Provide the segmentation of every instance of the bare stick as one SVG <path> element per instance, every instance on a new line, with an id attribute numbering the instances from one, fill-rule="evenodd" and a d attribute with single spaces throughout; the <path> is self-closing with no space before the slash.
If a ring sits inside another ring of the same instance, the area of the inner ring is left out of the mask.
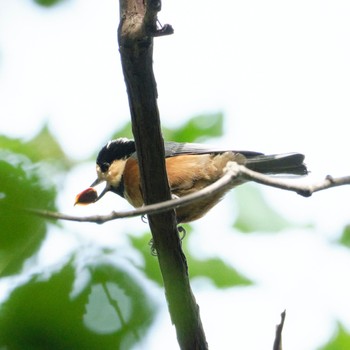
<path id="1" fill-rule="evenodd" d="M 350 184 L 350 176 L 335 178 L 328 175 L 323 181 L 309 185 L 294 183 L 288 180 L 269 176 L 258 173 L 236 163 L 232 162 L 227 165 L 226 172 L 223 177 L 211 185 L 195 193 L 177 199 L 169 200 L 154 204 L 144 206 L 134 210 L 123 212 L 118 212 L 114 211 L 106 215 L 97 215 L 81 217 L 37 209 L 27 209 L 29 211 L 47 218 L 57 219 L 81 222 L 90 222 L 100 224 L 109 221 L 124 218 L 160 213 L 181 207 L 211 196 L 224 189 L 234 187 L 235 181 L 252 181 L 264 185 L 294 192 L 305 197 L 309 197 L 314 193 L 319 191 Z"/>
<path id="2" fill-rule="evenodd" d="M 243 166 L 238 165 L 239 169 L 239 172 L 244 179 L 253 181 L 264 185 L 281 189 L 295 192 L 300 195 L 306 197 L 310 197 L 313 193 L 331 188 L 350 184 L 350 176 L 346 176 L 337 178 L 333 178 L 331 175 L 327 175 L 323 181 L 309 185 L 293 183 L 284 179 L 273 177 L 268 176 L 260 173 L 255 172 Z"/>

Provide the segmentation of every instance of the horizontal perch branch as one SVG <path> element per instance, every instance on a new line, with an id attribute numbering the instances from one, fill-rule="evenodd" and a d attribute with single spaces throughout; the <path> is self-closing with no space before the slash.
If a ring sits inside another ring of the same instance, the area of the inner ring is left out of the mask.
<path id="1" fill-rule="evenodd" d="M 41 216 L 48 218 L 66 220 L 80 222 L 91 222 L 101 224 L 112 220 L 159 213 L 163 212 L 183 206 L 211 196 L 227 187 L 230 188 L 237 179 L 244 181 L 252 181 L 264 185 L 294 192 L 305 197 L 310 197 L 313 193 L 335 187 L 350 184 L 350 176 L 334 178 L 329 175 L 322 181 L 312 184 L 307 185 L 303 184 L 293 183 L 285 179 L 273 177 L 256 172 L 234 162 L 230 162 L 227 166 L 224 176 L 214 183 L 203 189 L 195 193 L 179 198 L 141 207 L 130 211 L 122 212 L 118 212 L 114 211 L 106 215 L 95 215 L 82 217 L 69 215 L 61 213 L 37 209 L 29 209 L 27 210 Z"/>

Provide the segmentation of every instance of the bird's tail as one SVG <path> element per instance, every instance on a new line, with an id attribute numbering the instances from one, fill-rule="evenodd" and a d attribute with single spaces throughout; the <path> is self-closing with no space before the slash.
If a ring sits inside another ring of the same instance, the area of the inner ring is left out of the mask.
<path id="1" fill-rule="evenodd" d="M 246 167 L 254 171 L 266 174 L 281 174 L 304 175 L 308 173 L 307 166 L 303 163 L 304 159 L 304 155 L 299 153 L 276 154 L 272 155 L 256 155 L 242 152 L 246 157 Z"/>

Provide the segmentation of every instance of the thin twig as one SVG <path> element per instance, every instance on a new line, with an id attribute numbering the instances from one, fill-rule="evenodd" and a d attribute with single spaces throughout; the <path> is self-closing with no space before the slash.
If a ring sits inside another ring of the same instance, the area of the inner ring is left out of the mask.
<path id="1" fill-rule="evenodd" d="M 281 314 L 281 319 L 280 323 L 276 326 L 276 331 L 274 343 L 273 348 L 273 350 L 282 350 L 282 333 L 285 319 L 286 315 L 286 310 L 284 310 Z"/>
<path id="2" fill-rule="evenodd" d="M 285 180 L 280 178 L 272 177 L 259 173 L 253 171 L 243 166 L 239 166 L 239 172 L 244 179 L 253 181 L 260 184 L 281 189 L 295 192 L 300 195 L 306 197 L 310 197 L 314 193 L 323 190 L 331 188 L 350 184 L 350 176 L 335 178 L 329 175 L 326 176 L 325 179 L 317 183 L 307 185 L 301 184 L 291 183 Z"/>
<path id="3" fill-rule="evenodd" d="M 195 193 L 179 198 L 141 207 L 130 211 L 118 212 L 114 211 L 106 215 L 97 215 L 81 217 L 55 212 L 37 209 L 28 209 L 28 211 L 47 218 L 57 219 L 80 222 L 89 222 L 101 224 L 112 220 L 159 213 L 178 208 L 211 196 L 222 190 L 226 187 L 231 188 L 236 181 L 253 181 L 260 184 L 281 189 L 295 192 L 300 195 L 307 197 L 311 196 L 313 193 L 335 187 L 350 184 L 350 176 L 335 178 L 328 175 L 324 180 L 318 183 L 305 185 L 306 184 L 292 183 L 285 179 L 270 176 L 255 172 L 237 163 L 231 162 L 227 166 L 225 175 L 214 183 L 203 189 Z"/>
<path id="4" fill-rule="evenodd" d="M 169 200 L 159 203 L 143 206 L 133 210 L 121 212 L 114 211 L 106 215 L 96 215 L 81 217 L 55 212 L 37 209 L 29 209 L 27 210 L 41 216 L 54 219 L 58 219 L 81 222 L 91 222 L 101 224 L 112 220 L 160 213 L 183 206 L 213 195 L 217 192 L 222 190 L 225 186 L 229 187 L 232 181 L 232 173 L 227 172 L 222 178 L 209 186 L 195 193 L 176 199 Z"/>

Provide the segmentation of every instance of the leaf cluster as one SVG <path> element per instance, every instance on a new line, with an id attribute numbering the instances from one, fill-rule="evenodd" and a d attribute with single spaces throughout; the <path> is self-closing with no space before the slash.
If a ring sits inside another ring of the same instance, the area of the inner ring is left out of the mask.
<path id="1" fill-rule="evenodd" d="M 7 281 L 8 296 L 0 303 L 0 347 L 18 349 L 116 349 L 128 349 L 140 341 L 150 327 L 157 313 L 158 305 L 145 287 L 150 283 L 160 290 L 162 286 L 157 260 L 151 253 L 149 242 L 151 237 L 148 232 L 141 235 L 128 234 L 130 247 L 139 252 L 141 259 L 136 263 L 131 259 L 120 260 L 119 247 L 100 249 L 93 253 L 90 248 L 74 250 L 60 266 L 38 268 L 35 262 L 44 243 L 50 239 L 50 229 L 53 224 L 27 212 L 24 208 L 36 208 L 56 210 L 57 183 L 53 174 L 66 175 L 76 164 L 63 151 L 60 145 L 47 126 L 43 126 L 42 130 L 30 140 L 11 139 L 0 135 L 0 277 L 0 284 Z M 268 206 L 261 192 L 254 186 L 246 185 L 235 190 L 236 215 L 233 225 L 236 233 L 278 233 L 291 226 L 289 222 Z M 185 225 L 186 235 L 182 242 L 187 259 L 191 279 L 204 278 L 217 288 L 232 288 L 238 286 L 251 286 L 254 282 L 248 277 L 244 276 L 231 265 L 219 257 L 197 258 L 188 246 L 193 227 Z M 177 128 L 164 128 L 164 138 L 168 140 L 198 142 L 222 135 L 223 116 L 220 112 L 195 117 Z M 322 350 L 348 348 L 349 335 L 340 324 L 335 337 Z M 128 122 L 123 128 L 114 133 L 112 137 L 132 137 Z M 349 248 L 350 227 L 346 227 L 338 242 Z M 70 232 L 62 225 L 57 227 L 64 235 Z M 28 269 L 29 262 L 37 269 Z M 94 253 L 98 258 L 90 258 Z"/>

